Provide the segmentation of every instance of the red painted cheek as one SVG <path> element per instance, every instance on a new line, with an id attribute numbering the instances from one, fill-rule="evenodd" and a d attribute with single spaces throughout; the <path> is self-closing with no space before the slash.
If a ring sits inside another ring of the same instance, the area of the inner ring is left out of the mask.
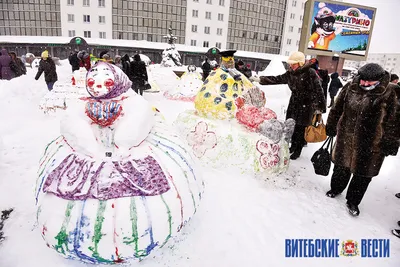
<path id="1" fill-rule="evenodd" d="M 95 82 L 94 79 L 90 78 L 87 80 L 87 86 L 91 88 L 93 88 Z"/>
<path id="2" fill-rule="evenodd" d="M 105 85 L 107 89 L 111 89 L 114 85 L 114 81 L 112 79 L 108 79 L 104 82 L 104 86 Z"/>

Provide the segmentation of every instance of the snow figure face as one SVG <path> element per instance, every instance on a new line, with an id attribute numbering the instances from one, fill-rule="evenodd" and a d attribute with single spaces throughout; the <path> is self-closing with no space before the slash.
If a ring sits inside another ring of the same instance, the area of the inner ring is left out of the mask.
<path id="1" fill-rule="evenodd" d="M 129 90 L 132 83 L 126 75 L 122 70 L 115 66 L 104 62 L 100 62 L 91 68 L 87 74 L 86 79 L 86 87 L 88 92 L 93 98 L 98 99 L 111 99 L 119 96 Z"/>
<path id="2" fill-rule="evenodd" d="M 226 69 L 230 69 L 235 67 L 234 57 L 233 56 L 229 56 L 227 57 L 221 57 L 222 61 L 221 63 Z"/>

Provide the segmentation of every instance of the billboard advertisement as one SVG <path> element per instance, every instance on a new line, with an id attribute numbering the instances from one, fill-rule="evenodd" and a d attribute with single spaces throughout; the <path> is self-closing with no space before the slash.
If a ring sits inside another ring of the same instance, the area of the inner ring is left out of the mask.
<path id="1" fill-rule="evenodd" d="M 322 55 L 332 55 L 337 54 L 342 57 L 362 60 L 367 57 L 368 50 L 371 39 L 376 9 L 342 2 L 309 0 L 306 5 L 300 49 L 307 54 Z"/>

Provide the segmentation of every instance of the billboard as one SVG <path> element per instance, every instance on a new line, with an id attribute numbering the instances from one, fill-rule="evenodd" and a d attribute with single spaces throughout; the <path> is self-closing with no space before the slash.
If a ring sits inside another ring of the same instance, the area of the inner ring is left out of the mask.
<path id="1" fill-rule="evenodd" d="M 308 0 L 306 4 L 299 50 L 309 55 L 321 55 L 332 56 L 337 55 L 343 58 L 358 60 L 363 60 L 367 58 L 368 51 L 372 35 L 372 31 L 376 12 L 376 8 L 369 7 L 346 3 L 327 0 Z"/>

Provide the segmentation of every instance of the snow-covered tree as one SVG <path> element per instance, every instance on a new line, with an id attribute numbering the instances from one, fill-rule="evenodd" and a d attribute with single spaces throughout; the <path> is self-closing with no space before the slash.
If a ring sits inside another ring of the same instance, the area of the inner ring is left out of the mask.
<path id="1" fill-rule="evenodd" d="M 169 28 L 169 33 L 163 38 L 167 39 L 168 43 L 170 47 L 164 50 L 162 54 L 162 59 L 161 66 L 168 67 L 176 66 L 180 66 L 182 65 L 180 61 L 181 57 L 175 46 L 175 42 L 177 39 L 177 37 L 173 35 L 172 30 L 173 29 Z"/>

